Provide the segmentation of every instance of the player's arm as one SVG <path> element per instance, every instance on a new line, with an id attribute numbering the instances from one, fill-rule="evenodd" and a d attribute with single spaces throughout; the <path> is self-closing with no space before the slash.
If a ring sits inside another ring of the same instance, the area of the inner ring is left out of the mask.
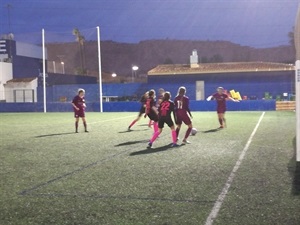
<path id="1" fill-rule="evenodd" d="M 170 105 L 169 110 L 170 116 L 171 118 L 173 113 L 173 117 L 176 125 L 176 119 L 175 106 L 174 102 L 170 101 Z"/>
<path id="2" fill-rule="evenodd" d="M 145 113 L 144 111 L 145 115 L 144 113 L 144 118 L 146 118 L 148 114 L 148 113 L 150 110 L 149 111 L 148 101 L 146 101 L 146 104 L 144 105 Z"/>
<path id="3" fill-rule="evenodd" d="M 206 100 L 209 101 L 213 100 L 213 95 L 210 95 L 209 98 L 208 96 Z"/>
<path id="4" fill-rule="evenodd" d="M 234 102 L 240 102 L 240 101 L 233 98 L 229 96 L 228 96 L 227 100 L 228 99 Z"/>
<path id="5" fill-rule="evenodd" d="M 158 114 L 158 110 L 156 106 L 152 106 L 152 110 L 157 114 Z"/>
<path id="6" fill-rule="evenodd" d="M 189 99 L 187 99 L 186 103 L 187 107 L 186 105 L 187 111 L 188 113 L 191 118 L 193 118 L 193 117 L 190 110 L 189 105 Z"/>
<path id="7" fill-rule="evenodd" d="M 79 109 L 74 103 L 73 101 L 72 103 L 71 103 L 74 108 L 78 111 Z"/>
<path id="8" fill-rule="evenodd" d="M 173 105 L 172 111 L 173 115 L 175 124 L 177 124 L 177 121 L 176 110 L 174 102 Z"/>
<path id="9" fill-rule="evenodd" d="M 189 108 L 188 107 L 187 111 L 190 117 L 193 118 L 193 117 Z"/>

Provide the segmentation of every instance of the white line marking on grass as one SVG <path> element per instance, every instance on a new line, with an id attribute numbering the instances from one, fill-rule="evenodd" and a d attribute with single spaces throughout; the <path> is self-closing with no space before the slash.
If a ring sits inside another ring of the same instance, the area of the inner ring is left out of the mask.
<path id="1" fill-rule="evenodd" d="M 256 132 L 265 114 L 265 112 L 263 112 L 259 119 L 244 148 L 241 154 L 240 154 L 239 158 L 234 167 L 225 184 L 213 207 L 209 215 L 206 220 L 205 225 L 212 225 L 214 221 L 217 217 L 220 209 L 231 186 L 236 173 L 240 166 L 244 158 L 249 147 Z"/>
<path id="2" fill-rule="evenodd" d="M 137 116 L 135 115 L 130 115 L 132 116 L 128 116 L 116 118 L 104 120 L 94 122 L 88 123 L 90 122 L 86 122 L 89 124 L 93 124 L 106 122 L 118 120 L 132 117 Z"/>

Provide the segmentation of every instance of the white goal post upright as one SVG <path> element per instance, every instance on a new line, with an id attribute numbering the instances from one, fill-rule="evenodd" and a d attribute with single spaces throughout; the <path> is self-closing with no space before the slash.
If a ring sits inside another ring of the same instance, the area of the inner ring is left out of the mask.
<path id="1" fill-rule="evenodd" d="M 43 64 L 43 105 L 44 113 L 48 112 L 47 111 L 46 100 L 46 57 L 45 40 L 45 31 L 46 30 L 42 29 L 42 56 L 43 60 L 42 58 Z"/>
<path id="2" fill-rule="evenodd" d="M 100 40 L 100 28 L 101 27 L 97 26 L 97 33 L 98 49 L 98 60 L 99 76 L 99 90 L 100 106 L 100 112 L 103 112 L 103 99 L 102 95 L 103 97 L 102 90 L 102 74 L 101 57 Z"/>
<path id="3" fill-rule="evenodd" d="M 295 78 L 296 106 L 296 161 L 300 162 L 300 3 L 298 6 L 298 10 L 295 24 L 294 37 L 296 52 L 295 72 Z"/>
<path id="4" fill-rule="evenodd" d="M 296 159 L 299 163 L 300 161 L 300 60 L 297 60 L 296 63 L 295 71 L 296 75 L 295 86 L 296 84 L 296 148 L 297 150 L 296 155 Z"/>

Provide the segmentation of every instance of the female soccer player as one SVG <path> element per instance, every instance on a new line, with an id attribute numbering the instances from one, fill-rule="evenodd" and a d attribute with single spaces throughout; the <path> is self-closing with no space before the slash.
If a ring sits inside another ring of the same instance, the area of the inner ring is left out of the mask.
<path id="1" fill-rule="evenodd" d="M 75 132 L 78 133 L 78 126 L 79 118 L 81 118 L 83 122 L 85 130 L 85 132 L 88 132 L 87 127 L 87 125 L 85 117 L 85 109 L 86 107 L 84 95 L 85 95 L 85 90 L 83 89 L 79 89 L 78 91 L 78 95 L 77 95 L 73 98 L 72 105 L 74 110 L 75 124 Z"/>
<path id="2" fill-rule="evenodd" d="M 189 108 L 189 98 L 185 95 L 186 93 L 186 88 L 182 86 L 178 89 L 178 93 L 174 101 L 175 105 L 176 119 L 176 123 L 177 127 L 176 130 L 177 138 L 178 138 L 182 123 L 186 124 L 188 127 L 187 132 L 186 130 L 185 136 L 182 142 L 182 144 L 188 144 L 190 143 L 187 139 L 189 136 L 191 132 L 193 127 L 191 119 L 192 117 L 192 115 Z"/>
<path id="3" fill-rule="evenodd" d="M 220 128 L 221 129 L 225 127 L 226 127 L 226 121 L 224 116 L 226 111 L 226 100 L 231 100 L 235 102 L 239 102 L 239 101 L 232 98 L 226 94 L 224 92 L 224 88 L 222 87 L 218 87 L 217 89 L 217 93 L 216 93 L 212 95 L 207 98 L 207 101 L 214 100 L 216 100 L 217 104 L 217 110 L 218 118 L 220 125 L 219 129 Z"/>
<path id="4" fill-rule="evenodd" d="M 139 113 L 136 119 L 134 119 L 131 123 L 128 128 L 128 131 L 130 131 L 131 127 L 138 121 L 139 121 L 143 114 L 145 114 L 146 103 L 148 96 L 149 92 L 146 92 L 141 98 L 140 100 L 141 106 Z"/>
<path id="5" fill-rule="evenodd" d="M 165 123 L 170 127 L 172 136 L 172 147 L 177 147 L 177 138 L 174 123 L 172 119 L 171 114 L 173 113 L 175 118 L 174 109 L 174 104 L 170 99 L 171 97 L 170 92 L 166 92 L 165 91 L 163 100 L 161 103 L 158 110 L 159 112 L 158 131 L 155 132 L 152 137 L 147 147 L 148 148 L 152 148 L 152 145 L 154 141 L 155 141 L 162 131 Z"/>
<path id="6" fill-rule="evenodd" d="M 165 91 L 163 88 L 159 88 L 158 93 L 156 104 L 157 109 L 158 108 L 160 104 L 163 100 L 164 95 Z M 153 124 L 153 121 L 149 120 L 148 126 L 150 129 Z"/>
<path id="7" fill-rule="evenodd" d="M 154 133 L 157 132 L 158 128 L 158 113 L 157 109 L 155 105 L 155 89 L 154 91 L 153 89 L 149 91 L 147 100 L 146 101 L 146 106 L 144 118 L 145 117 L 146 119 L 147 115 L 149 119 L 153 121 L 153 125 Z"/>

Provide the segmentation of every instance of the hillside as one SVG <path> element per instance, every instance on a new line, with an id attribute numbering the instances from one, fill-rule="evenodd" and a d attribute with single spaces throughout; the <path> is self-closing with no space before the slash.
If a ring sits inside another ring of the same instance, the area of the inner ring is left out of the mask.
<path id="1" fill-rule="evenodd" d="M 123 43 L 119 43 L 111 41 L 105 41 L 101 42 L 102 70 L 109 74 L 114 72 L 122 77 L 131 76 L 131 65 L 135 64 L 139 66 L 138 75 L 142 75 L 147 73 L 151 69 L 159 64 L 171 63 L 178 64 L 184 64 L 189 62 L 189 57 L 194 48 L 198 51 L 199 60 L 204 63 L 208 61 L 239 62 L 259 61 L 293 63 L 295 56 L 295 52 L 291 46 L 282 46 L 270 48 L 253 48 L 232 43 L 225 41 L 192 41 L 170 40 L 149 40 L 135 44 Z M 80 53 L 78 43 L 73 42 L 71 43 L 53 43 L 47 44 L 48 54 L 48 61 L 55 61 L 59 63 L 64 60 L 65 69 L 66 73 L 75 73 L 77 68 L 81 67 Z M 89 41 L 84 43 L 85 66 L 89 75 L 96 75 L 98 70 L 97 51 L 97 41 Z"/>

